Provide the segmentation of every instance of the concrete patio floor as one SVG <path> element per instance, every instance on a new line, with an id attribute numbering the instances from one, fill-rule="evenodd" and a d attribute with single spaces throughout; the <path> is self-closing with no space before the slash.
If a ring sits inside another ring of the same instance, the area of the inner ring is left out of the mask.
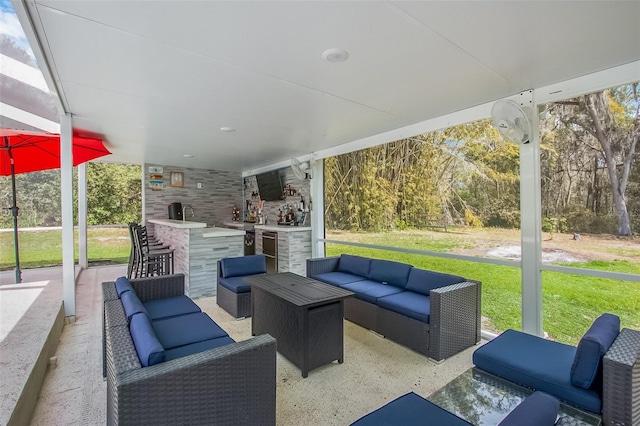
<path id="1" fill-rule="evenodd" d="M 277 425 L 345 425 L 405 393 L 412 391 L 426 397 L 472 366 L 471 358 L 475 346 L 439 364 L 345 320 L 345 361 L 342 365 L 335 363 L 310 371 L 308 378 L 303 379 L 299 370 L 278 353 L 277 360 Z M 56 354 L 58 365 L 49 367 L 31 423 L 33 425 L 97 425 L 106 423 L 106 384 L 101 375 L 101 282 L 113 280 L 126 273 L 126 265 L 90 268 L 81 272 L 77 284 L 76 322 L 64 326 Z M 212 318 L 236 340 L 250 339 L 251 319 L 236 320 L 216 305 L 214 297 L 195 300 Z"/>

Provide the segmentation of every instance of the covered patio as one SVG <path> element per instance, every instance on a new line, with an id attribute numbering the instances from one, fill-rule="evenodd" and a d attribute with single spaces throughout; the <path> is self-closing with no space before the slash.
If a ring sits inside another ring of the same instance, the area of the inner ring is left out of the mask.
<path id="1" fill-rule="evenodd" d="M 300 370 L 279 354 L 277 362 L 277 425 L 341 425 L 348 424 L 402 394 L 412 391 L 426 397 L 471 367 L 471 354 L 475 348 L 471 348 L 449 359 L 444 364 L 438 364 L 407 348 L 384 339 L 349 322 L 345 322 L 345 363 L 339 366 L 335 364 L 319 368 L 306 379 L 301 378 Z M 55 355 L 55 359 L 49 367 L 31 421 L 31 425 L 74 424 L 106 424 L 106 383 L 101 376 L 102 360 L 100 341 L 102 337 L 102 304 L 100 283 L 126 274 L 126 265 L 113 267 L 93 267 L 82 271 L 78 276 L 77 293 L 78 308 L 77 321 L 64 327 Z M 250 319 L 239 321 L 215 304 L 215 298 L 201 298 L 196 302 L 237 341 L 251 338 Z M 25 278 L 34 281 L 61 278 L 61 268 L 45 271 L 25 270 Z M 20 348 L 3 347 L 1 356 L 8 358 L 21 357 Z M 19 384 L 3 382 L 3 388 Z M 37 344 L 32 344 L 32 351 L 38 351 Z"/>
<path id="2" fill-rule="evenodd" d="M 162 2 L 150 6 L 132 1 L 115 8 L 107 1 L 96 4 L 51 1 L 19 2 L 14 5 L 50 90 L 56 93 L 63 141 L 70 139 L 72 128 L 103 137 L 112 153 L 105 161 L 143 164 L 145 188 L 150 181 L 145 168 L 165 165 L 180 169 L 236 174 L 241 188 L 243 177 L 289 167 L 293 158 L 310 164 L 312 256 L 325 255 L 323 164 L 325 158 L 488 117 L 496 100 L 513 99 L 537 112 L 543 104 L 638 80 L 640 74 L 639 9 L 638 2 L 472 2 L 463 4 L 435 2 L 302 2 L 298 3 Z M 531 143 L 520 145 L 521 226 L 522 330 L 542 336 L 541 271 L 570 272 L 560 267 L 541 265 L 540 156 L 537 113 L 531 115 Z M 71 161 L 63 151 L 62 196 L 66 316 L 74 316 L 72 241 Z M 143 220 L 167 213 L 143 199 Z M 638 282 L 638 277 L 628 274 L 597 272 L 596 276 Z M 80 190 L 79 228 L 86 228 L 86 199 Z M 81 265 L 85 267 L 86 239 L 80 238 Z M 202 193 L 185 190 L 184 196 L 195 197 Z M 86 182 L 80 167 L 80 188 Z M 523 27 L 523 17 L 533 25 Z"/>
<path id="3" fill-rule="evenodd" d="M 521 168 L 521 261 L 516 262 L 522 277 L 522 331 L 543 336 L 542 270 L 576 274 L 562 267 L 541 265 L 539 105 L 640 80 L 640 3 L 634 1 L 606 2 L 379 2 L 357 3 L 329 2 L 164 2 L 90 3 L 37 0 L 33 2 L 16 1 L 14 5 L 50 89 L 57 95 L 62 137 L 69 144 L 73 127 L 103 137 L 113 155 L 104 161 L 143 164 L 143 185 L 148 187 L 151 167 L 164 166 L 235 178 L 239 188 L 248 176 L 289 167 L 293 158 L 310 164 L 312 257 L 324 257 L 326 242 L 324 217 L 323 162 L 325 158 L 488 117 L 495 102 L 501 99 L 520 99 L 533 109 L 531 143 L 519 145 Z M 278 356 L 277 424 L 346 424 L 409 390 L 426 397 L 471 367 L 472 347 L 438 365 L 408 349 L 347 323 L 344 330 L 347 359 L 341 368 L 322 368 L 312 380 L 304 381 Z M 57 353 L 58 365 L 50 367 L 31 424 L 101 424 L 105 423 L 105 384 L 100 376 L 100 319 L 99 284 L 125 274 L 125 267 L 85 269 L 74 278 L 70 152 L 63 151 L 63 266 L 60 275 L 65 314 L 71 323 L 64 328 Z M 238 322 L 215 305 L 215 298 L 204 297 L 196 302 L 238 341 L 250 336 L 248 321 Z M 578 272 L 638 284 L 640 277 L 618 272 Z M 165 210 L 165 201 L 150 206 L 143 198 L 143 219 Z M 87 227 L 82 191 L 87 191 L 80 172 L 80 227 Z M 198 194 L 185 187 L 185 197 Z M 86 242 L 79 244 L 86 260 Z"/>

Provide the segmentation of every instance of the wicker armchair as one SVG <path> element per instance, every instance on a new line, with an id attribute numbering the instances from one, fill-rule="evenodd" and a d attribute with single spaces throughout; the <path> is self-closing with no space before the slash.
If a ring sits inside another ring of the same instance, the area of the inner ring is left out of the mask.
<path id="1" fill-rule="evenodd" d="M 103 283 L 104 309 L 104 321 L 103 325 L 107 382 L 107 425 L 155 425 L 159 424 L 220 425 L 275 425 L 276 413 L 276 342 L 270 335 L 264 335 L 147 367 L 142 368 L 128 328 L 122 304 L 118 298 L 114 299 L 114 282 Z M 132 280 L 132 286 L 142 301 L 184 294 L 184 276 L 172 275 Z"/>

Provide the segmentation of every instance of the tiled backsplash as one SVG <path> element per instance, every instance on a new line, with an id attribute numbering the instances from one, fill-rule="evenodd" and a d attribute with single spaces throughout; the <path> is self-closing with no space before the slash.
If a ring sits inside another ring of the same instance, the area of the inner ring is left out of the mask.
<path id="1" fill-rule="evenodd" d="M 258 198 L 252 198 L 252 193 L 258 191 L 255 175 L 244 178 L 244 186 L 241 173 L 149 164 L 144 164 L 145 221 L 151 219 L 168 219 L 168 204 L 178 202 L 191 205 L 195 213 L 195 217 L 191 218 L 187 209 L 187 220 L 205 222 L 209 226 L 221 226 L 232 219 L 233 206 L 237 206 L 244 215 L 246 208 L 246 200 L 257 207 Z M 298 180 L 289 167 L 279 170 L 283 186 L 291 185 L 296 191 L 295 196 L 287 197 L 281 201 L 264 201 L 263 215 L 266 215 L 268 224 L 275 224 L 279 209 L 286 205 L 293 205 L 297 219 L 299 215 L 298 206 L 303 196 L 305 203 L 305 207 L 309 209 L 310 195 L 310 180 Z M 154 190 L 150 188 L 150 178 L 149 167 L 162 167 L 163 171 L 162 175 L 163 185 L 162 189 Z M 183 172 L 183 187 L 170 187 L 170 181 L 171 172 Z M 243 205 L 243 185 L 245 202 Z M 197 188 L 200 183 L 202 188 Z"/>
<path id="2" fill-rule="evenodd" d="M 297 219 L 301 213 L 297 209 L 303 196 L 305 203 L 305 208 L 308 209 L 310 200 L 310 181 L 307 179 L 303 180 L 297 179 L 289 167 L 279 170 L 283 186 L 286 187 L 289 185 L 296 190 L 295 196 L 289 196 L 280 201 L 264 201 L 263 215 L 268 219 L 266 224 L 275 225 L 279 210 L 286 205 L 292 205 Z M 245 189 L 245 212 L 246 210 L 246 201 L 249 201 L 253 206 L 257 207 L 258 199 L 252 197 L 252 193 L 258 192 L 258 188 L 255 176 L 244 177 Z M 310 218 L 307 216 L 306 224 L 310 224 Z"/>
<path id="3" fill-rule="evenodd" d="M 195 213 L 195 217 L 191 218 L 187 209 L 187 220 L 207 223 L 208 226 L 221 226 L 223 221 L 230 220 L 234 205 L 242 208 L 242 176 L 240 172 L 232 172 L 158 165 L 152 164 L 144 164 L 145 220 L 152 219 L 168 219 L 168 203 L 178 202 L 191 205 Z M 149 186 L 150 175 L 148 167 L 163 167 L 163 188 L 159 190 L 152 190 Z M 183 172 L 183 187 L 170 187 L 170 172 Z M 202 188 L 197 187 L 199 182 Z"/>

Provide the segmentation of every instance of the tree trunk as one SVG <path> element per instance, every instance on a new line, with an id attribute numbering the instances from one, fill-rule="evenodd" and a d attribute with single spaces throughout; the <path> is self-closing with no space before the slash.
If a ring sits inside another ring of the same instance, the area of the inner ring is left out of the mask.
<path id="1" fill-rule="evenodd" d="M 604 92 L 585 96 L 585 107 L 594 124 L 595 130 L 595 136 L 601 145 L 610 181 L 615 211 L 618 219 L 618 235 L 623 236 L 631 236 L 631 227 L 623 189 L 619 178 L 611 142 L 604 127 L 609 128 L 607 121 L 609 115 L 604 111 L 608 111 L 607 99 Z M 602 114 L 598 114 L 597 108 L 604 110 Z"/>

